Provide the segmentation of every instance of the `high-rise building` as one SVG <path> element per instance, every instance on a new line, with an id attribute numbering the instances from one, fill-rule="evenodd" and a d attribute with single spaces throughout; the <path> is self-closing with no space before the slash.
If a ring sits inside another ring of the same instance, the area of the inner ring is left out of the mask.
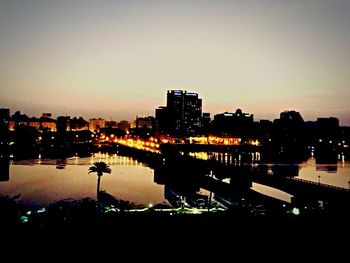
<path id="1" fill-rule="evenodd" d="M 6 152 L 8 144 L 9 136 L 9 130 L 8 125 L 10 117 L 10 111 L 9 109 L 1 108 L 0 111 L 0 155 L 1 157 L 3 153 Z"/>
<path id="2" fill-rule="evenodd" d="M 339 132 L 339 119 L 334 117 L 331 117 L 327 118 L 317 118 L 316 127 L 317 132 L 316 132 L 319 137 L 322 138 L 326 139 L 327 138 L 332 139 L 336 138 Z"/>
<path id="3" fill-rule="evenodd" d="M 164 134 L 167 134 L 171 132 L 171 126 L 170 115 L 167 107 L 165 106 L 160 106 L 155 110 L 156 128 L 157 131 Z"/>
<path id="4" fill-rule="evenodd" d="M 1 108 L 0 111 L 0 123 L 1 127 L 5 127 L 8 128 L 8 124 L 10 117 L 10 110 L 5 108 Z"/>
<path id="5" fill-rule="evenodd" d="M 167 92 L 167 107 L 166 111 L 169 119 L 170 133 L 177 135 L 192 135 L 196 133 L 201 127 L 202 108 L 202 99 L 199 99 L 197 93 L 189 92 L 181 90 L 171 90 Z"/>
<path id="6" fill-rule="evenodd" d="M 70 116 L 58 116 L 57 119 L 56 123 L 57 133 L 59 133 L 64 134 L 65 132 L 70 130 Z"/>
<path id="7" fill-rule="evenodd" d="M 210 127 L 211 119 L 210 113 L 204 113 L 202 114 L 201 123 L 201 127 L 202 135 L 208 135 L 209 131 L 210 131 Z"/>

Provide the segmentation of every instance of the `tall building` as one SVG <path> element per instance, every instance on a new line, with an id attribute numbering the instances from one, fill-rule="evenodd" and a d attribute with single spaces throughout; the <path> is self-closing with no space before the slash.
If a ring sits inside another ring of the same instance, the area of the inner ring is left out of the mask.
<path id="1" fill-rule="evenodd" d="M 5 108 L 1 108 L 0 111 L 0 123 L 1 127 L 4 126 L 7 128 L 8 127 L 8 123 L 10 118 L 10 110 Z"/>
<path id="2" fill-rule="evenodd" d="M 164 133 L 166 134 L 171 133 L 171 126 L 170 115 L 167 107 L 165 106 L 161 106 L 155 110 L 156 128 L 157 131 L 164 134 Z"/>
<path id="3" fill-rule="evenodd" d="M 59 133 L 64 134 L 65 132 L 70 130 L 70 116 L 58 116 L 57 119 L 56 123 L 57 133 Z"/>
<path id="4" fill-rule="evenodd" d="M 9 127 L 8 129 L 10 116 L 10 111 L 9 109 L 1 108 L 0 111 L 0 156 L 1 158 L 2 154 L 6 152 L 8 146 L 9 134 Z"/>
<path id="5" fill-rule="evenodd" d="M 169 121 L 169 132 L 174 135 L 193 135 L 199 130 L 201 126 L 202 108 L 202 99 L 199 99 L 197 93 L 189 92 L 181 90 L 171 90 L 167 92 L 167 103 L 166 110 L 162 109 L 164 114 L 165 112 Z M 158 116 L 160 113 L 158 110 Z M 157 111 L 156 114 L 157 117 Z"/>
<path id="6" fill-rule="evenodd" d="M 334 139 L 338 135 L 340 131 L 339 128 L 339 119 L 334 117 L 330 117 L 328 118 L 317 118 L 316 126 L 317 134 L 320 138 L 327 139 L 325 138 Z"/>
<path id="7" fill-rule="evenodd" d="M 204 113 L 202 114 L 201 123 L 201 127 L 202 135 L 208 135 L 208 134 L 210 131 L 211 118 L 210 113 Z"/>
<path id="8" fill-rule="evenodd" d="M 300 159 L 304 158 L 305 148 L 305 134 L 304 121 L 300 113 L 293 110 L 280 112 L 280 119 L 275 119 L 273 122 L 273 126 L 272 140 L 275 148 L 274 152 L 278 153 L 281 158 L 288 158 L 286 159 L 295 158 Z"/>

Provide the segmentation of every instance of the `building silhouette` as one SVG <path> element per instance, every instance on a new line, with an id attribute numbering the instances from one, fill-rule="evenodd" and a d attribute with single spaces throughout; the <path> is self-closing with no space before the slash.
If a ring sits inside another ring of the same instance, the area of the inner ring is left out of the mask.
<path id="1" fill-rule="evenodd" d="M 120 130 L 127 131 L 131 128 L 131 125 L 129 121 L 125 120 L 121 120 L 118 124 L 119 125 L 117 125 Z"/>
<path id="2" fill-rule="evenodd" d="M 171 133 L 171 124 L 172 122 L 170 118 L 170 114 L 168 108 L 165 106 L 161 106 L 155 110 L 156 127 L 156 131 L 157 129 L 158 133 L 169 134 Z"/>
<path id="3" fill-rule="evenodd" d="M 57 129 L 57 133 L 62 134 L 63 134 L 67 131 L 70 131 L 70 116 L 61 116 L 57 117 L 56 127 Z"/>
<path id="4" fill-rule="evenodd" d="M 0 159 L 0 182 L 10 181 L 8 180 L 10 180 L 9 171 L 9 159 L 1 158 Z"/>
<path id="5" fill-rule="evenodd" d="M 273 121 L 272 143 L 269 147 L 270 152 L 269 155 L 274 157 L 281 161 L 296 161 L 298 162 L 306 158 L 306 151 L 305 128 L 304 121 L 300 113 L 296 111 L 292 110 L 287 110 L 280 113 L 280 118 Z"/>
<path id="6" fill-rule="evenodd" d="M 202 110 L 202 99 L 199 98 L 197 93 L 189 92 L 182 90 L 169 90 L 167 93 L 167 107 L 159 107 L 156 111 L 156 119 L 160 130 L 164 131 L 176 136 L 187 136 L 196 134 L 200 130 L 201 126 Z"/>
<path id="7" fill-rule="evenodd" d="M 8 126 L 11 131 L 15 130 L 15 127 L 19 125 L 29 126 L 34 128 L 38 130 L 45 130 L 56 131 L 56 120 L 55 120 L 50 117 L 52 115 L 49 113 L 43 113 L 41 117 L 39 118 L 32 117 L 30 118 L 25 114 L 21 114 L 20 111 L 16 111 L 12 116 L 9 122 Z"/>
<path id="8" fill-rule="evenodd" d="M 322 139 L 327 139 L 334 140 L 339 134 L 339 119 L 334 117 L 330 117 L 328 118 L 317 118 L 316 127 L 317 131 L 317 135 Z"/>
<path id="9" fill-rule="evenodd" d="M 97 118 L 91 118 L 93 119 L 89 119 L 89 129 L 91 132 L 95 132 L 95 131 L 99 132 L 100 129 L 105 128 L 106 124 L 106 120 L 101 118 L 95 119 Z"/>
<path id="10" fill-rule="evenodd" d="M 237 109 L 234 113 L 226 112 L 215 115 L 212 125 L 212 130 L 214 134 L 221 136 L 230 136 L 241 137 L 245 136 L 250 135 L 253 127 L 253 114 L 243 113 L 241 109 Z"/>
<path id="11" fill-rule="evenodd" d="M 136 128 L 142 128 L 153 129 L 155 128 L 155 124 L 156 122 L 154 117 L 152 116 L 143 117 L 137 116 L 136 119 Z"/>
<path id="12" fill-rule="evenodd" d="M 73 117 L 70 121 L 70 129 L 73 131 L 78 131 L 87 130 L 89 129 L 89 125 L 88 121 L 85 121 L 82 117 L 76 118 L 78 117 Z"/>
<path id="13" fill-rule="evenodd" d="M 9 130 L 8 125 L 9 127 L 10 114 L 10 110 L 5 108 L 1 108 L 0 111 L 0 157 L 6 155 L 8 150 L 9 136 Z"/>
<path id="14" fill-rule="evenodd" d="M 210 113 L 204 113 L 202 114 L 201 123 L 201 135 L 208 135 L 210 131 L 211 119 Z"/>

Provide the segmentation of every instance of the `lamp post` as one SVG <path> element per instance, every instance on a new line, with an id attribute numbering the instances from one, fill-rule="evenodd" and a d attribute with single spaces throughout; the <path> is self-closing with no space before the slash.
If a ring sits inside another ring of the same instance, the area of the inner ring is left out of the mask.
<path id="1" fill-rule="evenodd" d="M 320 175 L 318 175 L 318 184 L 320 184 Z"/>

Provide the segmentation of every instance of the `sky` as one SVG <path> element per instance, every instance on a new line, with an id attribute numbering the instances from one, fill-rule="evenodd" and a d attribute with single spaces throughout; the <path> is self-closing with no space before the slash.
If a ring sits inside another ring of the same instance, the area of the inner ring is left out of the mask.
<path id="1" fill-rule="evenodd" d="M 173 89 L 179 89 L 197 92 L 203 100 L 203 111 L 215 114 L 240 108 L 245 112 L 254 114 L 255 119 L 276 119 L 283 110 L 298 110 L 305 120 L 314 120 L 318 117 L 338 117 L 342 125 L 350 125 L 350 0 L 264 0 L 230 1 L 188 0 L 184 1 L 150 0 L 135 1 L 101 0 L 62 0 L 58 1 L 42 0 L 0 0 L 0 107 L 10 108 L 12 113 L 19 110 L 31 116 L 40 116 L 42 112 L 52 112 L 54 116 L 63 115 L 105 118 L 109 120 L 133 119 L 137 116 L 154 115 L 155 108 L 166 104 L 166 91 Z"/>

